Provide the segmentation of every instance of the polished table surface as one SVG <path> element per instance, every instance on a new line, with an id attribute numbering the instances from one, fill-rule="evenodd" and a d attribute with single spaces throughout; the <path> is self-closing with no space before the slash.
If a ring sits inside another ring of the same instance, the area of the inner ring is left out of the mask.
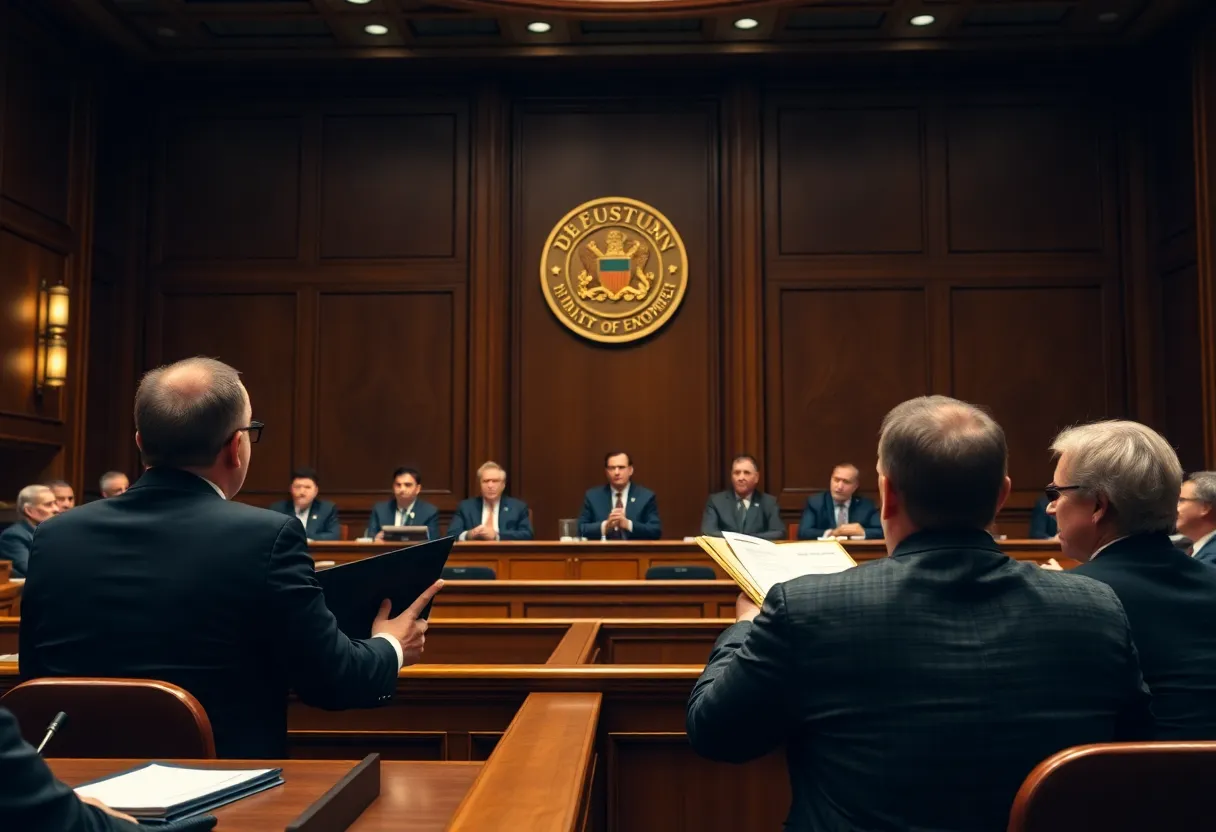
<path id="1" fill-rule="evenodd" d="M 479 762 L 403 762 L 381 761 L 381 795 L 349 829 L 353 832 L 386 832 L 407 829 L 411 832 L 440 832 L 446 828 L 482 768 Z M 284 785 L 244 799 L 216 810 L 218 832 L 273 832 L 284 828 L 330 788 L 355 765 L 355 761 L 304 761 L 300 760 L 242 761 L 182 761 L 189 766 L 235 768 L 283 767 Z M 144 764 L 142 760 L 94 759 L 52 759 L 47 761 L 58 778 L 73 786 Z"/>

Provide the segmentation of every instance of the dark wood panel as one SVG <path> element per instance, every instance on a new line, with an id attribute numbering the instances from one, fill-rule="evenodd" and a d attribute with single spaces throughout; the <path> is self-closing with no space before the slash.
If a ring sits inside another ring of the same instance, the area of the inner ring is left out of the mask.
<path id="1" fill-rule="evenodd" d="M 1116 415 L 1113 402 L 1108 404 L 1104 367 L 1119 358 L 1105 354 L 1100 288 L 1025 288 L 957 289 L 952 293 L 950 318 L 953 365 L 952 395 L 988 408 L 1006 432 L 1009 448 L 1009 472 L 1016 491 L 1036 492 L 1050 480 L 1053 467 L 1048 446 L 1058 431 L 1070 425 Z M 1060 372 L 1061 362 L 1064 355 L 1071 356 L 1080 372 Z"/>
<path id="2" fill-rule="evenodd" d="M 1199 340 L 1198 279 L 1196 266 L 1191 266 L 1162 275 L 1160 282 L 1162 297 L 1162 340 L 1165 359 L 1162 365 L 1160 383 L 1166 399 L 1164 432 L 1178 452 L 1180 460 L 1187 471 L 1205 469 L 1204 456 L 1201 358 L 1198 351 Z"/>
<path id="3" fill-rule="evenodd" d="M 46 44 L 50 34 L 38 32 L 13 14 L 14 26 L 3 36 L 8 53 L 4 76 L 4 93 L 0 100 L 3 116 L 2 182 L 4 195 L 51 220 L 65 224 L 69 221 L 69 180 L 73 164 L 72 144 L 73 83 L 69 66 L 55 58 L 54 47 Z"/>
<path id="4" fill-rule="evenodd" d="M 4 230 L 0 230 L 0 357 L 0 413 L 25 416 L 53 415 L 58 413 L 59 390 L 47 389 L 47 400 L 39 404 L 35 396 L 35 363 L 37 302 L 40 282 L 57 283 L 67 277 L 64 257 Z"/>
<path id="5" fill-rule="evenodd" d="M 586 111 L 554 112 L 526 109 L 517 114 L 514 239 L 518 244 L 512 279 L 516 312 L 512 369 L 513 420 L 511 489 L 534 506 L 534 523 L 540 538 L 556 537 L 558 518 L 577 517 L 586 488 L 604 483 L 603 454 L 618 447 L 632 454 L 636 482 L 656 491 L 665 537 L 679 537 L 697 532 L 706 492 L 721 478 L 717 292 L 717 113 L 715 107 L 661 108 L 590 101 Z M 604 196 L 625 196 L 649 203 L 668 217 L 684 240 L 689 260 L 689 285 L 680 311 L 665 328 L 647 340 L 614 350 L 573 336 L 551 313 L 536 282 L 541 248 L 553 225 L 569 210 L 587 200 Z M 645 141 L 638 139 L 638 124 L 645 123 Z"/>
<path id="6" fill-rule="evenodd" d="M 771 353 L 781 358 L 769 366 L 769 406 L 770 432 L 781 439 L 771 465 L 770 487 L 785 493 L 825 490 L 833 466 L 847 461 L 859 466 L 863 490 L 877 488 L 875 469 L 877 434 L 883 416 L 897 403 L 929 391 L 925 292 L 920 289 L 877 289 L 859 290 L 776 288 L 769 292 L 769 320 L 774 322 Z"/>
<path id="7" fill-rule="evenodd" d="M 463 437 L 464 364 L 462 302 L 454 290 L 386 293 L 323 293 L 319 300 L 318 359 L 315 385 L 315 460 L 330 492 L 390 491 L 393 470 L 402 464 L 420 469 L 424 492 L 464 492 L 463 455 L 459 446 Z"/>
<path id="8" fill-rule="evenodd" d="M 160 360 L 166 363 L 197 355 L 218 358 L 239 370 L 250 396 L 254 418 L 266 423 L 260 442 L 256 445 L 244 489 L 248 493 L 285 492 L 290 481 L 292 438 L 294 426 L 294 339 L 296 315 L 295 294 L 234 294 L 174 293 L 165 295 L 160 302 Z"/>
<path id="9" fill-rule="evenodd" d="M 1031 252 L 1100 251 L 1103 245 L 1102 151 L 1096 115 L 1081 107 L 1031 106 L 987 107 L 958 107 L 949 112 L 947 134 L 950 250 L 958 252 Z"/>
<path id="10" fill-rule="evenodd" d="M 468 162 L 458 157 L 457 120 L 455 114 L 421 114 L 417 115 L 330 115 L 323 119 L 321 257 L 326 258 L 376 258 L 451 257 L 456 255 L 457 208 L 466 204 L 463 194 L 457 194 L 458 166 Z"/>
<path id="11" fill-rule="evenodd" d="M 778 213 L 781 254 L 817 254 L 918 252 L 923 249 L 922 220 L 922 158 L 920 113 L 916 108 L 785 110 L 778 112 L 776 146 L 770 145 L 770 189 L 779 190 Z"/>
<path id="12" fill-rule="evenodd" d="M 298 247 L 301 158 L 301 119 L 288 116 L 199 116 L 169 117 L 165 135 L 164 166 L 159 199 L 163 215 L 163 260 L 219 260 L 296 258 Z"/>

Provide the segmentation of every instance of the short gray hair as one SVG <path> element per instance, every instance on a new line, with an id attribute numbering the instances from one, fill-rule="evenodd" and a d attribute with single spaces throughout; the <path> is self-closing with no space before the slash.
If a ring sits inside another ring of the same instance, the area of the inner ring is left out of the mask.
<path id="1" fill-rule="evenodd" d="M 19 516 L 25 518 L 25 510 L 36 503 L 39 499 L 43 492 L 52 492 L 49 486 L 41 484 L 34 484 L 24 487 L 18 494 L 16 502 L 16 508 Z"/>
<path id="2" fill-rule="evenodd" d="M 1059 457 L 1068 456 L 1067 473 L 1072 482 L 1055 484 L 1082 486 L 1078 490 L 1091 496 L 1101 494 L 1108 498 L 1117 530 L 1124 535 L 1174 530 L 1183 472 L 1175 450 L 1162 436 L 1147 426 L 1133 421 L 1109 420 L 1071 427 L 1061 432 L 1049 447 Z"/>
<path id="3" fill-rule="evenodd" d="M 994 518 L 1006 475 L 1007 449 L 1005 434 L 1000 425 L 977 406 L 944 396 L 926 396 L 904 402 L 889 412 L 882 423 L 878 455 L 880 470 L 903 500 L 909 518 L 920 528 L 987 528 Z"/>
<path id="4" fill-rule="evenodd" d="M 246 398 L 237 370 L 217 360 L 197 356 L 149 371 L 140 382 L 135 399 L 135 426 L 139 433 L 143 462 L 147 467 L 162 466 L 178 468 L 210 466 L 224 446 L 242 425 Z"/>
<path id="5" fill-rule="evenodd" d="M 505 481 L 507 475 L 505 469 L 497 463 L 493 461 L 485 461 L 477 470 L 477 477 L 479 481 L 487 470 L 497 470 L 502 472 Z"/>
<path id="6" fill-rule="evenodd" d="M 120 477 L 127 478 L 127 475 L 122 472 L 116 471 L 108 471 L 102 475 L 99 481 L 99 486 L 100 492 L 104 495 L 109 489 L 112 482 Z"/>
<path id="7" fill-rule="evenodd" d="M 1196 500 L 1216 506 L 1216 472 L 1210 471 L 1199 471 L 1188 474 L 1186 481 L 1193 483 Z"/>

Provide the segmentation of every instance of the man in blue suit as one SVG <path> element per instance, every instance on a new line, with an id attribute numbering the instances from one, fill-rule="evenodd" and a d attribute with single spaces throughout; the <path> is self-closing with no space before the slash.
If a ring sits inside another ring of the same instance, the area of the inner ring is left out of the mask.
<path id="1" fill-rule="evenodd" d="M 883 533 L 879 512 L 875 504 L 867 498 L 856 494 L 860 483 L 859 469 L 854 465 L 847 463 L 838 465 L 833 469 L 829 491 L 808 497 L 801 519 L 798 535 L 799 539 L 812 540 L 828 537 L 863 537 L 867 539 L 882 539 Z"/>
<path id="2" fill-rule="evenodd" d="M 1029 534 L 1030 539 L 1058 539 L 1058 534 L 1057 522 L 1055 516 L 1046 512 L 1049 501 L 1045 494 L 1036 501 L 1031 514 Z"/>
<path id="3" fill-rule="evenodd" d="M 1182 485 L 1177 510 L 1177 531 L 1192 541 L 1191 551 L 1193 559 L 1216 567 L 1216 472 L 1205 471 L 1191 474 Z"/>
<path id="4" fill-rule="evenodd" d="M 504 496 L 506 473 L 502 467 L 493 461 L 487 461 L 477 471 L 482 497 L 465 499 L 458 505 L 447 532 L 448 536 L 457 536 L 458 540 L 533 540 L 534 535 L 529 516 L 528 506 L 520 500 Z"/>
<path id="5" fill-rule="evenodd" d="M 631 483 L 634 470 L 628 452 L 614 451 L 606 455 L 605 466 L 608 485 L 587 490 L 579 521 L 580 536 L 589 540 L 658 540 L 661 536 L 661 526 L 655 494 L 647 488 Z"/>
<path id="6" fill-rule="evenodd" d="M 334 502 L 318 499 L 319 483 L 316 471 L 310 468 L 301 468 L 293 472 L 291 486 L 291 499 L 278 501 L 270 506 L 270 510 L 283 514 L 297 517 L 305 528 L 306 537 L 309 542 L 320 540 L 339 540 L 341 536 L 337 508 Z"/>
<path id="7" fill-rule="evenodd" d="M 383 528 L 391 526 L 427 526 L 428 539 L 437 539 L 439 535 L 439 513 L 436 507 L 418 498 L 421 491 L 420 473 L 414 468 L 400 467 L 393 473 L 393 499 L 375 505 L 370 517 L 366 535 L 382 543 L 384 539 Z"/>
<path id="8" fill-rule="evenodd" d="M 20 491 L 16 504 L 17 514 L 20 519 L 0 533 L 0 560 L 8 560 L 12 562 L 11 576 L 15 578 L 25 578 L 28 572 L 29 556 L 35 528 L 49 518 L 59 513 L 59 508 L 53 491 L 45 485 L 30 485 Z"/>

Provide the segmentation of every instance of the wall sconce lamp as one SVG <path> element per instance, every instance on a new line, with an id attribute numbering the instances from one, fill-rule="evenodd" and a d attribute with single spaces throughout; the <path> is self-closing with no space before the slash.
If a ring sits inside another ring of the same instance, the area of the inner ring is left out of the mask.
<path id="1" fill-rule="evenodd" d="M 39 394 L 47 387 L 62 387 L 66 383 L 67 371 L 67 345 L 66 336 L 69 320 L 70 304 L 68 287 L 62 284 L 48 286 L 44 280 L 40 288 L 38 312 L 38 339 L 36 381 Z"/>

